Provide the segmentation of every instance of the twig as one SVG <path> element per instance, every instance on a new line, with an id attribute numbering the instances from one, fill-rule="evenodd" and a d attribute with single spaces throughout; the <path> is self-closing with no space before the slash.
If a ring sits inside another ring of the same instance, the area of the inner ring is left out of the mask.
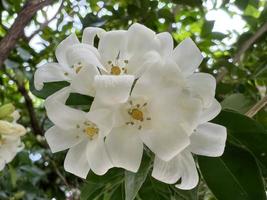
<path id="1" fill-rule="evenodd" d="M 64 0 L 62 0 L 62 1 L 57 11 L 51 19 L 45 21 L 44 23 L 40 24 L 40 28 L 35 31 L 28 37 L 26 37 L 27 41 L 29 41 L 37 34 L 42 31 L 47 27 L 49 23 L 53 21 L 62 9 L 64 7 L 63 2 L 64 4 Z"/>
<path id="2" fill-rule="evenodd" d="M 257 40 L 262 36 L 263 36 L 266 31 L 267 33 L 267 22 L 265 22 L 255 33 L 254 35 L 253 35 L 246 41 L 244 43 L 237 52 L 233 58 L 233 63 L 240 63 L 241 57 L 256 41 Z M 224 77 L 224 76 L 228 74 L 228 71 L 225 67 L 225 70 L 222 70 L 218 75 L 216 78 L 217 83 L 219 83 Z"/>
<path id="3" fill-rule="evenodd" d="M 249 49 L 251 45 L 255 43 L 255 41 L 259 39 L 266 31 L 267 33 L 267 22 L 265 22 L 255 33 L 254 35 L 253 35 L 242 45 L 233 58 L 233 63 L 239 63 L 240 61 L 241 56 Z"/>
<path id="4" fill-rule="evenodd" d="M 267 95 L 258 102 L 251 108 L 245 113 L 245 115 L 251 118 L 256 114 L 258 114 L 256 113 L 262 109 L 262 108 L 266 106 L 267 102 Z"/>
<path id="5" fill-rule="evenodd" d="M 33 104 L 31 97 L 29 95 L 27 90 L 23 84 L 22 82 L 22 84 L 8 73 L 4 65 L 3 70 L 7 76 L 8 76 L 10 80 L 14 81 L 14 82 L 16 85 L 18 90 L 24 98 L 26 106 L 27 109 L 29 114 L 31 127 L 32 127 L 32 130 L 35 135 L 43 135 L 43 131 L 41 128 L 37 119 Z"/>
<path id="6" fill-rule="evenodd" d="M 0 69 L 2 68 L 3 70 L 3 64 L 5 60 L 8 56 L 10 52 L 15 46 L 19 38 L 20 39 L 24 34 L 24 29 L 26 25 L 30 22 L 37 11 L 45 6 L 50 4 L 54 0 L 29 0 L 24 6 L 18 15 L 15 21 L 11 27 L 7 34 L 0 42 Z"/>
<path id="7" fill-rule="evenodd" d="M 57 165 L 53 160 L 49 158 L 49 159 L 55 170 L 57 174 L 62 181 L 67 187 L 69 190 L 70 188 L 70 186 L 66 179 L 61 173 L 57 166 Z"/>

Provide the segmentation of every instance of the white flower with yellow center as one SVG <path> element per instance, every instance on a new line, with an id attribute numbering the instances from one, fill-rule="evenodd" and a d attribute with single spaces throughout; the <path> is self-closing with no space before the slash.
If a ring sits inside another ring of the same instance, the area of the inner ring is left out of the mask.
<path id="1" fill-rule="evenodd" d="M 7 116 L 8 118 L 13 119 L 12 122 L 7 121 L 3 119 L 0 120 L 0 170 L 1 170 L 5 167 L 6 163 L 7 163 L 11 162 L 18 152 L 24 147 L 22 142 L 21 141 L 20 137 L 26 134 L 26 129 L 21 125 L 16 122 L 19 117 L 19 112 L 15 111 L 9 116 Z"/>
<path id="2" fill-rule="evenodd" d="M 152 30 L 140 24 L 136 23 L 131 25 L 127 31 L 123 30 L 107 31 L 109 32 L 104 31 L 103 29 L 91 27 L 85 29 L 83 35 L 83 43 L 90 44 L 88 45 L 94 46 L 94 39 L 97 34 L 99 41 L 98 46 L 99 60 L 93 59 L 91 63 L 95 66 L 101 69 L 102 74 L 117 75 L 135 75 L 133 76 L 138 77 L 143 73 L 147 67 L 155 62 L 159 56 L 160 46 L 160 40 Z"/>
<path id="3" fill-rule="evenodd" d="M 194 124 L 189 135 L 190 143 L 184 150 L 168 161 L 162 159 L 156 155 L 153 168 L 152 176 L 160 181 L 171 184 L 176 183 L 176 187 L 182 189 L 193 189 L 198 183 L 199 179 L 197 169 L 192 154 L 215 157 L 221 156 L 223 154 L 226 140 L 226 128 L 223 126 L 207 122 L 217 116 L 221 109 L 220 105 L 214 97 L 215 94 L 216 82 L 213 76 L 205 73 L 193 73 L 198 67 L 202 60 L 201 54 L 197 47 L 192 40 L 188 38 L 182 42 L 174 49 L 168 48 L 167 52 L 169 52 L 167 57 L 172 58 L 179 68 L 185 78 L 184 87 L 183 91 L 200 100 L 201 104 L 201 112 Z M 173 42 L 169 40 L 169 44 Z M 179 179 L 181 181 L 177 183 Z"/>
<path id="4" fill-rule="evenodd" d="M 195 97 L 191 97 L 182 90 L 183 86 L 183 81 L 178 68 L 174 62 L 163 63 L 159 62 L 151 67 L 138 79 L 133 87 L 134 76 L 127 75 L 118 77 L 112 76 L 95 76 L 95 82 L 96 94 L 94 108 L 106 107 L 114 111 L 114 123 L 113 128 L 105 141 L 111 159 L 114 166 L 121 167 L 134 172 L 138 170 L 141 161 L 143 150 L 143 144 L 150 148 L 157 156 L 164 160 L 168 161 L 186 148 L 189 144 L 189 136 L 191 131 L 198 118 L 201 108 L 201 101 Z M 176 78 L 180 78 L 180 85 L 177 85 Z M 167 77 L 171 78 L 168 81 Z"/>
<path id="5" fill-rule="evenodd" d="M 73 33 L 60 43 L 57 47 L 55 53 L 58 63 L 54 62 L 45 64 L 39 67 L 36 71 L 34 77 L 34 85 L 37 90 L 42 90 L 44 83 L 61 81 L 66 81 L 70 83 L 70 85 L 74 91 L 83 94 L 94 96 L 95 91 L 92 85 L 94 79 L 94 75 L 99 74 L 97 67 L 90 65 L 94 60 L 98 61 L 99 55 L 97 49 L 90 45 L 82 43 L 80 43 L 76 35 Z M 81 78 L 84 78 L 83 82 L 80 82 Z"/>
<path id="6" fill-rule="evenodd" d="M 100 109 L 92 110 L 88 113 L 74 109 L 65 105 L 67 99 L 71 90 L 70 88 L 65 88 L 46 98 L 45 105 L 47 112 L 49 118 L 55 125 L 46 131 L 45 136 L 50 147 L 53 153 L 67 149 L 69 149 L 65 159 L 64 166 L 65 170 L 85 179 L 90 169 L 96 174 L 101 175 L 107 172 L 112 166 L 104 145 L 104 138 L 110 131 L 112 124 L 112 120 L 110 111 L 105 109 Z"/>

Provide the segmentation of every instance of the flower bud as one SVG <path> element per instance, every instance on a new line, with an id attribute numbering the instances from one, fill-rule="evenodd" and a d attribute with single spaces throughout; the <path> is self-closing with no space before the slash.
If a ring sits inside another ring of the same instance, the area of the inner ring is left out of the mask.
<path id="1" fill-rule="evenodd" d="M 15 110 L 15 107 L 10 103 L 8 104 L 6 104 L 0 107 L 0 119 L 8 118 Z"/>

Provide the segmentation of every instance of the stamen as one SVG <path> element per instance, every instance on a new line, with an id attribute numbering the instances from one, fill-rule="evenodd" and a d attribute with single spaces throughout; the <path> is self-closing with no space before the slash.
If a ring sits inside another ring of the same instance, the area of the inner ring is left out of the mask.
<path id="1" fill-rule="evenodd" d="M 63 73 L 65 74 L 63 75 L 68 76 L 68 73 L 66 72 Z"/>
<path id="2" fill-rule="evenodd" d="M 78 66 L 80 67 L 77 67 L 75 71 L 77 75 L 79 73 L 82 68 L 82 66 Z"/>
<path id="3" fill-rule="evenodd" d="M 119 66 L 112 66 L 110 74 L 111 73 L 113 75 L 120 75 L 121 74 L 121 70 Z"/>
<path id="4" fill-rule="evenodd" d="M 140 131 L 142 128 L 141 124 L 138 128 Z"/>
<path id="5" fill-rule="evenodd" d="M 142 107 L 148 106 L 147 105 L 147 103 L 144 103 Z"/>
<path id="6" fill-rule="evenodd" d="M 151 120 L 151 117 L 147 117 L 146 120 Z"/>
<path id="7" fill-rule="evenodd" d="M 124 60 L 124 63 L 127 64 L 128 64 L 129 61 L 128 60 Z"/>
<path id="8" fill-rule="evenodd" d="M 138 109 L 134 108 L 135 109 L 132 109 L 131 113 L 131 117 L 136 120 L 143 121 L 143 112 Z"/>

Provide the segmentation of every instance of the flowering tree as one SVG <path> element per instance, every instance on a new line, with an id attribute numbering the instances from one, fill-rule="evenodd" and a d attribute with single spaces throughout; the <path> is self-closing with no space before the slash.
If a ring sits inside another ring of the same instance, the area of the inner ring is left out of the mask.
<path id="1" fill-rule="evenodd" d="M 35 0 L 14 2 L 6 0 L 0 3 L 2 17 L 0 31 L 1 104 L 0 113 L 0 199 L 124 199 L 128 200 L 153 199 L 266 199 L 265 185 L 267 142 L 266 87 L 266 1 L 260 1 L 150 1 L 63 1 Z M 13 106 L 9 102 L 16 106 L 21 116 L 19 123 L 23 124 L 27 129 L 17 123 L 18 117 Z M 220 25 L 220 19 L 225 20 Z"/>

